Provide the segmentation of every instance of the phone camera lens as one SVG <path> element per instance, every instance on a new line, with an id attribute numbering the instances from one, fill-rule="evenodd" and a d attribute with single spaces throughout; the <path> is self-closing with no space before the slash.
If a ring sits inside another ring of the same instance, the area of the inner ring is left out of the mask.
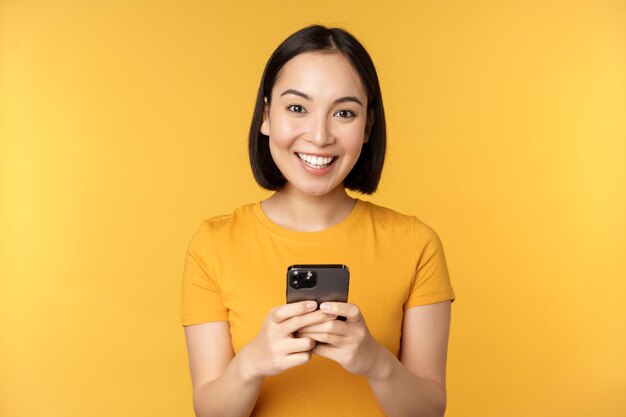
<path id="1" fill-rule="evenodd" d="M 315 273 L 312 271 L 307 271 L 304 281 L 304 286 L 307 288 L 312 288 L 316 286 L 317 282 Z"/>
<path id="2" fill-rule="evenodd" d="M 292 288 L 296 289 L 300 289 L 302 287 L 302 283 L 300 278 L 298 275 L 298 271 L 294 271 L 293 274 L 290 275 L 289 280 L 289 284 Z"/>

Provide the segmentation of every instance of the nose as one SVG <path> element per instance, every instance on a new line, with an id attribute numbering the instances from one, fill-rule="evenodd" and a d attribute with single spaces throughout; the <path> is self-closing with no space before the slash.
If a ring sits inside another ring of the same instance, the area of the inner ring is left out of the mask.
<path id="1" fill-rule="evenodd" d="M 331 129 L 330 123 L 325 115 L 322 115 L 311 122 L 309 134 L 307 136 L 307 141 L 315 144 L 316 146 L 321 147 L 334 143 L 335 139 Z"/>

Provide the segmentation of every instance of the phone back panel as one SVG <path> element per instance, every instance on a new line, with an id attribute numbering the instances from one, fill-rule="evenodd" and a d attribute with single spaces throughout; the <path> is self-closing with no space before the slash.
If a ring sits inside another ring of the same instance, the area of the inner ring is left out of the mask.
<path id="1" fill-rule="evenodd" d="M 288 268 L 287 275 L 287 303 L 309 300 L 314 300 L 319 304 L 326 301 L 347 302 L 348 298 L 349 280 L 349 270 L 347 266 L 343 265 L 293 265 Z M 316 285 L 311 288 L 295 288 L 290 284 L 297 273 L 300 276 L 304 276 L 310 271 L 317 279 Z"/>

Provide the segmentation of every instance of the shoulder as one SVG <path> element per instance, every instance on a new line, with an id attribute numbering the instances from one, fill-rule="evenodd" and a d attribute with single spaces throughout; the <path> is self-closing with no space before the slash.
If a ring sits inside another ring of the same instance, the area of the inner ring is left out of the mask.
<path id="1" fill-rule="evenodd" d="M 252 213 L 252 208 L 254 204 L 247 204 L 235 209 L 232 213 L 217 215 L 203 219 L 191 239 L 190 247 L 199 246 L 206 247 L 211 241 L 231 236 L 236 233 L 236 229 L 248 227 Z"/>
<path id="2" fill-rule="evenodd" d="M 415 215 L 401 213 L 393 209 L 375 204 L 367 201 L 362 201 L 364 208 L 365 216 L 369 217 L 379 228 L 397 232 L 403 230 L 409 233 L 413 234 L 415 240 L 423 244 L 432 241 L 439 241 L 439 237 L 433 228 L 427 224 Z"/>
<path id="3" fill-rule="evenodd" d="M 414 216 L 406 215 L 390 208 L 379 205 L 369 201 L 360 201 L 364 209 L 364 213 L 378 223 L 379 222 L 387 223 L 391 224 L 408 225 L 412 224 Z"/>
<path id="4" fill-rule="evenodd" d="M 236 208 L 232 213 L 226 214 L 216 215 L 212 217 L 206 218 L 201 222 L 199 229 L 217 231 L 221 229 L 239 225 L 248 221 L 251 217 L 254 204 L 250 203 Z"/>
<path id="5" fill-rule="evenodd" d="M 364 208 L 365 215 L 378 224 L 385 226 L 392 226 L 416 229 L 417 227 L 431 229 L 416 216 L 402 213 L 390 208 L 378 205 L 368 201 L 361 201 Z"/>

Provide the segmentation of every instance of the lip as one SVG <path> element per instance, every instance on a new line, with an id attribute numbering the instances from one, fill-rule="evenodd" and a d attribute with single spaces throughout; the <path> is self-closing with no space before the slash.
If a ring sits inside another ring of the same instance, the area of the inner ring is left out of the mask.
<path id="1" fill-rule="evenodd" d="M 316 176 L 322 176 L 326 174 L 332 170 L 335 164 L 337 157 L 335 156 L 333 161 L 328 167 L 321 169 L 315 169 L 310 167 L 296 154 L 293 155 L 297 160 L 300 165 L 308 174 Z M 307 154 L 309 155 L 322 156 L 333 156 L 331 155 Z"/>
<path id="2" fill-rule="evenodd" d="M 298 151 L 293 153 L 297 156 L 298 156 L 299 153 L 318 157 L 337 157 L 336 155 L 328 154 L 316 153 L 302 152 Z"/>

